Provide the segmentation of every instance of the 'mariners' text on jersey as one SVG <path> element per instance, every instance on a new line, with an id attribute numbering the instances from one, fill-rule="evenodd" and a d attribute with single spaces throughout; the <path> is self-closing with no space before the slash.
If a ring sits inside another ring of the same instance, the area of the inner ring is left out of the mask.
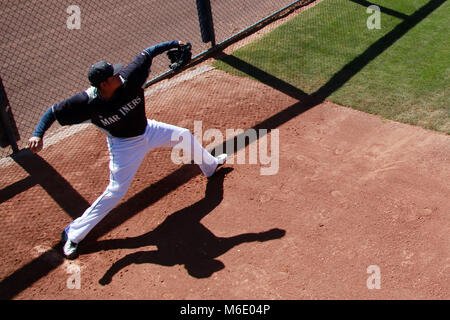
<path id="1" fill-rule="evenodd" d="M 139 96 L 134 99 L 125 105 L 118 109 L 119 113 L 125 116 L 138 105 L 142 101 L 140 97 Z M 107 126 L 121 120 L 120 114 L 116 114 L 107 118 L 100 118 L 101 123 L 105 126 Z"/>

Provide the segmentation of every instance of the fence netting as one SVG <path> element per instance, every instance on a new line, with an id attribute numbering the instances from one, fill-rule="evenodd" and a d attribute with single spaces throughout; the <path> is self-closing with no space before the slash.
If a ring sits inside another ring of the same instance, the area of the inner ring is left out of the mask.
<path id="1" fill-rule="evenodd" d="M 17 143 L 19 150 L 25 148 L 27 141 L 45 110 L 53 104 L 89 87 L 87 71 L 94 62 L 103 60 L 127 64 L 144 48 L 160 42 L 177 39 L 191 42 L 193 46 L 193 54 L 197 55 L 209 49 L 211 44 L 202 42 L 198 19 L 198 14 L 195 0 L 182 0 L 168 1 L 146 0 L 129 1 L 107 0 L 95 1 L 79 0 L 73 3 L 69 1 L 48 1 L 6 0 L 0 3 L 0 34 L 0 74 L 14 118 L 14 125 L 18 128 L 20 139 Z M 291 4 L 294 0 L 273 0 L 259 1 L 237 0 L 212 0 L 211 4 L 216 41 L 218 43 L 243 30 L 267 16 Z M 153 60 L 151 79 L 167 71 L 169 62 L 166 56 L 162 55 Z M 11 147 L 0 148 L 0 158 L 10 155 L 12 151 Z M 51 135 L 62 129 L 56 122 L 45 135 Z"/>

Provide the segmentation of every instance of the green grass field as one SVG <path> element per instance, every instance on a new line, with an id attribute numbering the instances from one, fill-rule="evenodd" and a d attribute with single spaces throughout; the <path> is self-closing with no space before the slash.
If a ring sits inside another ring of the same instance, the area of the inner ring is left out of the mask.
<path id="1" fill-rule="evenodd" d="M 296 87 L 309 94 L 320 93 L 328 82 L 337 80 L 338 86 L 323 96 L 326 100 L 393 120 L 416 125 L 450 134 L 450 106 L 449 102 L 450 64 L 450 39 L 449 35 L 450 5 L 449 1 L 431 9 L 424 15 L 423 9 L 414 15 L 418 23 L 410 25 L 413 19 L 407 18 L 431 2 L 427 0 L 372 0 L 371 2 L 381 7 L 381 29 L 368 30 L 367 21 L 370 15 L 366 11 L 367 5 L 364 1 L 336 0 L 325 0 L 287 22 L 258 40 L 236 51 L 232 55 L 259 69 Z M 216 61 L 215 67 L 237 75 L 250 76 L 221 61 Z M 340 70 L 347 65 L 346 72 Z M 344 81 L 338 80 L 349 75 Z"/>

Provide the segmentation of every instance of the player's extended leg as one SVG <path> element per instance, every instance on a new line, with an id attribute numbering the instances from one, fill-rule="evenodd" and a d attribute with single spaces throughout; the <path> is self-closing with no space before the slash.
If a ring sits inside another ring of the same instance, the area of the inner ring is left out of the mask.
<path id="1" fill-rule="evenodd" d="M 121 200 L 125 195 L 143 159 L 148 151 L 157 147 L 168 147 L 178 145 L 181 136 L 185 142 L 187 140 L 192 148 L 186 148 L 186 153 L 190 152 L 193 159 L 199 166 L 204 174 L 208 177 L 213 175 L 218 165 L 223 163 L 226 158 L 226 154 L 219 158 L 214 157 L 205 149 L 200 144 L 190 133 L 189 130 L 175 126 L 166 124 L 152 120 L 149 124 L 144 135 L 138 137 L 123 139 L 108 137 L 108 146 L 110 153 L 110 182 L 108 186 L 101 196 L 84 212 L 82 216 L 73 221 L 65 230 L 63 233 L 65 244 L 63 249 L 66 257 L 71 258 L 76 257 L 77 244 L 84 239 L 87 235 Z"/>
<path id="2" fill-rule="evenodd" d="M 148 135 L 148 139 L 150 149 L 161 147 L 171 147 L 178 146 L 183 149 L 183 152 L 187 159 L 192 160 L 199 166 L 203 174 L 208 177 L 213 175 L 218 165 L 223 164 L 226 158 L 226 154 L 219 155 L 217 158 L 210 154 L 191 133 L 188 129 L 160 122 L 153 120 L 149 120 L 150 134 Z"/>
<path id="3" fill-rule="evenodd" d="M 110 153 L 110 182 L 106 189 L 100 197 L 84 212 L 82 216 L 73 221 L 65 230 L 68 239 L 72 242 L 76 244 L 83 240 L 92 228 L 102 220 L 120 201 L 125 195 L 133 179 L 136 172 L 145 156 L 147 150 L 145 136 L 141 136 L 133 138 L 125 139 L 120 139 L 108 137 L 108 146 Z"/>

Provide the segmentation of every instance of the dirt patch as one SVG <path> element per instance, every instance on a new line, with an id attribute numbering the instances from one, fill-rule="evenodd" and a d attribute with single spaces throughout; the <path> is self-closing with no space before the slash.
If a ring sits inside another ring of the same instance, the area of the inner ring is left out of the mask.
<path id="1" fill-rule="evenodd" d="M 215 128 L 225 134 L 227 129 L 267 128 L 272 130 L 266 137 L 270 146 L 275 130 L 279 133 L 279 171 L 273 175 L 261 175 L 261 158 L 254 164 L 238 164 L 234 153 L 235 164 L 226 164 L 212 181 L 205 179 L 195 165 L 180 166 L 172 163 L 169 150 L 162 149 L 148 154 L 125 198 L 94 230 L 81 245 L 81 256 L 70 263 L 62 258 L 58 244 L 60 231 L 101 194 L 108 182 L 108 156 L 104 134 L 91 127 L 43 150 L 39 157 L 23 154 L 10 166 L 1 168 L 0 221 L 2 232 L 0 247 L 0 291 L 3 298 L 26 299 L 388 299 L 449 299 L 450 241 L 450 196 L 450 137 L 407 125 L 392 122 L 326 102 L 304 110 L 304 103 L 257 82 L 212 70 L 195 78 L 155 92 L 148 96 L 148 117 L 194 129 L 194 121 L 202 121 L 203 130 Z M 367 267 L 377 265 L 381 272 L 381 290 L 369 290 Z M 245 148 L 247 159 L 251 148 L 260 149 L 262 136 Z M 77 271 L 80 276 L 80 288 L 69 289 Z"/>

